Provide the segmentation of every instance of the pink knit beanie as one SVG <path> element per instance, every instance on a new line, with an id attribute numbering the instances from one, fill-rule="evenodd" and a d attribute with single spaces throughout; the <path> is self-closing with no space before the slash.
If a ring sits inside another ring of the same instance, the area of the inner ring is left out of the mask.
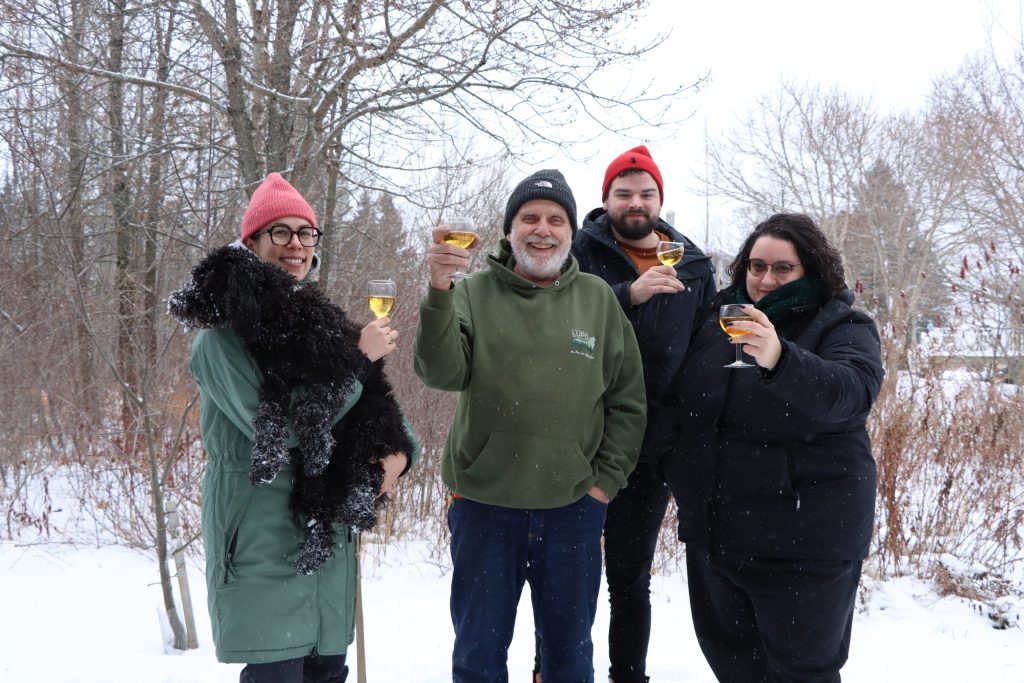
<path id="1" fill-rule="evenodd" d="M 243 241 L 260 229 L 273 221 L 288 216 L 294 216 L 306 219 L 314 227 L 318 227 L 313 210 L 300 193 L 277 172 L 269 174 L 262 184 L 254 192 L 242 219 L 241 237 Z"/>

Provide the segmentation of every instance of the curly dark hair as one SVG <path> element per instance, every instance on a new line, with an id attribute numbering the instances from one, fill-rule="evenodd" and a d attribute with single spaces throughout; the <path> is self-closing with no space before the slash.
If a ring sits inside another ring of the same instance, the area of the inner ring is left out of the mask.
<path id="1" fill-rule="evenodd" d="M 733 261 L 726 270 L 734 284 L 740 277 L 745 279 L 747 271 L 747 261 L 755 243 L 761 236 L 769 236 L 792 243 L 808 277 L 818 280 L 830 296 L 836 296 L 846 289 L 844 270 L 840 254 L 817 225 L 812 218 L 804 214 L 792 213 L 778 213 L 759 223 L 747 238 Z"/>

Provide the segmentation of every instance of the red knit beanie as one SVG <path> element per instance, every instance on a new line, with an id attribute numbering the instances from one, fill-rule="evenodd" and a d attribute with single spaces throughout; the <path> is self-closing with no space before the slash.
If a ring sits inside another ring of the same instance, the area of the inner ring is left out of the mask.
<path id="1" fill-rule="evenodd" d="M 606 170 L 602 191 L 602 201 L 607 199 L 611 183 L 621 173 L 631 168 L 639 169 L 648 173 L 653 177 L 659 190 L 660 200 L 663 204 L 664 197 L 663 181 L 658 167 L 653 160 L 649 151 L 645 146 L 641 145 L 627 151 L 613 160 Z"/>
<path id="2" fill-rule="evenodd" d="M 313 210 L 299 192 L 278 173 L 274 172 L 269 174 L 262 184 L 254 192 L 242 219 L 241 240 L 245 240 L 258 230 L 275 220 L 289 216 L 296 216 L 307 220 L 312 227 L 317 227 L 316 219 Z"/>

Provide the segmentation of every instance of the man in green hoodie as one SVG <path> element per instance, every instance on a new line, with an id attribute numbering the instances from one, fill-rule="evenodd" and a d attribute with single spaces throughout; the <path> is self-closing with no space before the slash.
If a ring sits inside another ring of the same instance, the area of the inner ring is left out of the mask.
<path id="1" fill-rule="evenodd" d="M 442 459 L 442 478 L 452 495 L 448 516 L 453 564 L 451 611 L 455 632 L 453 682 L 481 682 L 507 678 L 506 660 L 522 586 L 529 581 L 546 683 L 593 681 L 592 630 L 601 573 L 600 541 L 608 502 L 623 486 L 636 463 L 645 428 L 646 408 L 642 364 L 633 329 L 606 282 L 582 272 L 568 250 L 577 228 L 575 199 L 558 170 L 541 170 L 522 181 L 507 201 L 500 252 L 488 258 L 490 268 L 452 287 L 450 274 L 469 265 L 466 250 L 442 242 L 446 227 L 436 229 L 427 255 L 431 285 L 423 301 L 415 348 L 415 370 L 427 386 L 461 393 Z"/>

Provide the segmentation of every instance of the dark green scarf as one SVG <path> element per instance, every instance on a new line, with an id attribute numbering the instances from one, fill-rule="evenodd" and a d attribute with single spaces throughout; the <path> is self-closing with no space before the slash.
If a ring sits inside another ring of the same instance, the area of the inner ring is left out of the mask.
<path id="1" fill-rule="evenodd" d="M 780 287 L 764 297 L 753 306 L 765 313 L 772 322 L 780 321 L 789 311 L 799 311 L 817 305 L 824 300 L 825 296 L 823 289 L 818 281 L 805 276 Z M 745 282 L 739 284 L 736 289 L 736 298 L 738 304 L 752 304 L 747 292 Z"/>

